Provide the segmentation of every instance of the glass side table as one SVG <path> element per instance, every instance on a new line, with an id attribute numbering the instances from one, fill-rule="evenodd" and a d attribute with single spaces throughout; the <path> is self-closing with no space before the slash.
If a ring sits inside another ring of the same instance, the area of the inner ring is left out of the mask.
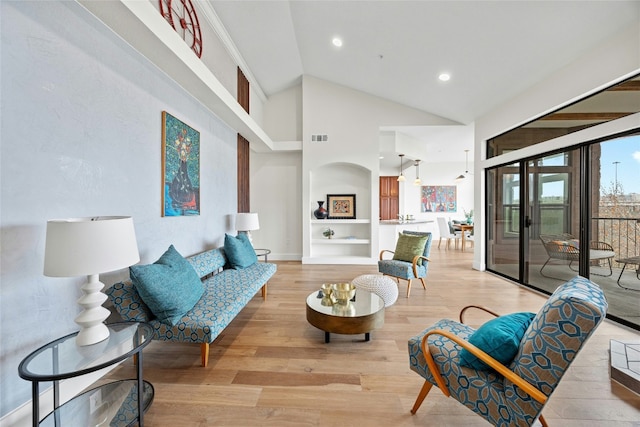
<path id="1" fill-rule="evenodd" d="M 264 262 L 268 262 L 268 255 L 272 252 L 270 251 L 272 250 L 268 249 L 257 248 L 253 250 L 256 252 L 256 256 L 259 257 L 264 256 Z"/>
<path id="2" fill-rule="evenodd" d="M 134 322 L 121 322 L 107 325 L 110 333 L 109 338 L 101 342 L 87 346 L 77 346 L 75 342 L 76 332 L 53 341 L 36 350 L 23 359 L 18 368 L 19 377 L 32 382 L 32 426 L 110 425 L 115 426 L 128 426 L 138 421 L 139 426 L 143 426 L 143 415 L 152 403 L 154 394 L 153 385 L 143 380 L 142 349 L 149 344 L 153 336 L 153 329 L 148 323 Z M 91 373 L 125 360 L 134 355 L 137 374 L 137 379 L 117 381 L 100 386 L 76 396 L 62 405 L 59 404 L 60 393 L 58 381 Z M 53 411 L 40 422 L 39 418 L 39 382 L 53 382 Z"/>

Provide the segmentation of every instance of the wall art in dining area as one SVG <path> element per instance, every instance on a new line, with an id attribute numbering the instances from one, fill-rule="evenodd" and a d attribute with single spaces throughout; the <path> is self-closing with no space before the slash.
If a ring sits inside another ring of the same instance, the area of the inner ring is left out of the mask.
<path id="1" fill-rule="evenodd" d="M 421 212 L 457 212 L 457 186 L 422 186 L 420 194 L 421 200 Z"/>

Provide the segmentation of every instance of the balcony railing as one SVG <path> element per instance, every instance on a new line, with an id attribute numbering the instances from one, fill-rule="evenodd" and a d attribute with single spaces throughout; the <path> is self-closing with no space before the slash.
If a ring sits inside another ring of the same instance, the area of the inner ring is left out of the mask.
<path id="1" fill-rule="evenodd" d="M 632 257 L 640 255 L 640 218 L 592 218 L 593 222 L 594 240 L 602 241 L 608 243 L 613 247 L 616 254 L 616 259 Z M 614 267 L 621 267 L 621 265 L 614 265 Z"/>

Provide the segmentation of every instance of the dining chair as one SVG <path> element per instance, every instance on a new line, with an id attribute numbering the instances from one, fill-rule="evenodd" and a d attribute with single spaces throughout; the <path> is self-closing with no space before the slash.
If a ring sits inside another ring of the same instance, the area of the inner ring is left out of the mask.
<path id="1" fill-rule="evenodd" d="M 450 246 L 451 240 L 454 240 L 456 250 L 458 246 L 458 242 L 461 238 L 461 233 L 452 232 L 447 221 L 444 217 L 438 217 L 437 220 L 440 237 L 438 244 L 439 249 L 443 239 L 446 239 L 446 248 L 448 249 Z"/>

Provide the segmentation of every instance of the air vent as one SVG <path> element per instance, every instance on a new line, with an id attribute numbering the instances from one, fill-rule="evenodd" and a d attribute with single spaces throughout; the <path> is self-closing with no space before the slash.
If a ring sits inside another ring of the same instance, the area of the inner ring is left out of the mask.
<path id="1" fill-rule="evenodd" d="M 328 137 L 327 134 L 312 134 L 312 138 L 311 141 L 314 142 L 326 142 L 328 141 Z"/>

